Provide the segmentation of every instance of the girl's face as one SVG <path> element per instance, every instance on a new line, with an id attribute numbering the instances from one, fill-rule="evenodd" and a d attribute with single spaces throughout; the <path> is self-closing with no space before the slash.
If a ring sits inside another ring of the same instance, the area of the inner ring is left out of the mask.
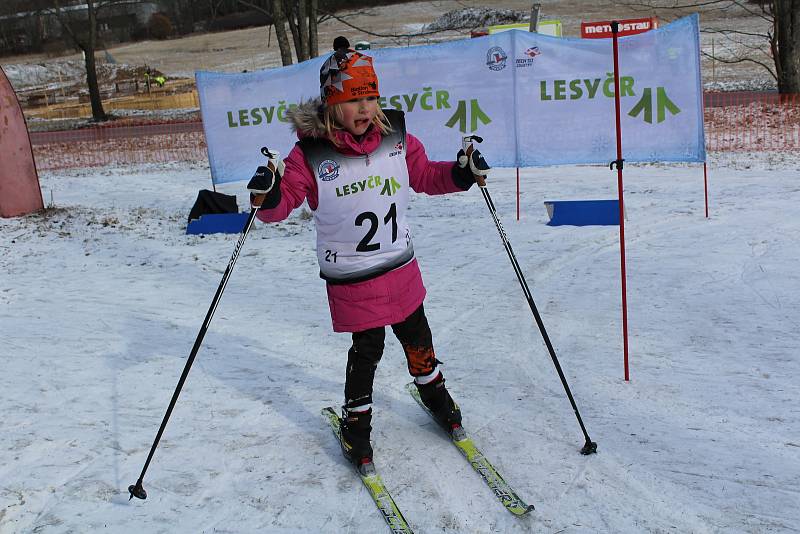
<path id="1" fill-rule="evenodd" d="M 341 113 L 340 124 L 345 130 L 349 131 L 352 135 L 357 136 L 364 134 L 371 124 L 377 113 L 378 107 L 377 97 L 373 96 L 352 100 L 338 104 Z"/>

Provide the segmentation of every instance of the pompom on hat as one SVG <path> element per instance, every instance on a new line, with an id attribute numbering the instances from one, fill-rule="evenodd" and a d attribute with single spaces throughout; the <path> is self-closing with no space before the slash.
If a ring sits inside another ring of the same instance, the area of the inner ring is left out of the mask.
<path id="1" fill-rule="evenodd" d="M 331 105 L 359 98 L 379 96 L 377 77 L 373 68 L 373 59 L 349 48 L 350 44 L 346 38 L 340 36 L 334 40 L 333 47 L 335 51 L 323 64 L 320 70 L 320 81 L 321 99 L 325 105 Z"/>

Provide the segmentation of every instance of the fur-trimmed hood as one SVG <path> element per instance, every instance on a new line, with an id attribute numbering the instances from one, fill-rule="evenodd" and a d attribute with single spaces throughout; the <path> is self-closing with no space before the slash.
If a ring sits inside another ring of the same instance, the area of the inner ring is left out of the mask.
<path id="1" fill-rule="evenodd" d="M 289 120 L 299 139 L 309 138 L 326 139 L 327 136 L 322 116 L 323 105 L 319 97 L 302 102 L 290 110 L 286 112 L 286 116 Z M 340 129 L 334 130 L 333 134 L 336 140 L 336 150 L 347 155 L 360 155 L 369 154 L 378 148 L 382 140 L 381 132 L 372 125 L 358 140 L 348 131 Z"/>
<path id="2" fill-rule="evenodd" d="M 292 128 L 299 138 L 307 137 L 322 138 L 326 136 L 325 128 L 322 116 L 323 105 L 321 99 L 317 97 L 302 102 L 295 107 L 286 112 L 286 116 L 292 124 Z"/>

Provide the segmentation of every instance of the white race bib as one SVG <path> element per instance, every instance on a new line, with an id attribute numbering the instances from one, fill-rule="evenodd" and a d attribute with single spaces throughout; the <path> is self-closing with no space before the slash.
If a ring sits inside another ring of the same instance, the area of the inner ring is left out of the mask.
<path id="1" fill-rule="evenodd" d="M 389 109 L 386 113 L 394 130 L 383 139 L 377 150 L 366 156 L 344 156 L 326 141 L 307 141 L 300 143 L 306 158 L 316 177 L 319 201 L 314 216 L 317 232 L 317 255 L 322 277 L 330 282 L 354 282 L 374 277 L 408 263 L 414 256 L 412 241 L 405 217 L 409 196 L 409 179 L 405 158 L 406 152 L 404 119 L 401 113 Z"/>

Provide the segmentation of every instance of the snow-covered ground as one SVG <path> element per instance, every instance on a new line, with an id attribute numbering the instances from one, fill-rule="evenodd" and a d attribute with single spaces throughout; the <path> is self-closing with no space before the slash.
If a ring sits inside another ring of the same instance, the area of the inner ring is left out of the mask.
<path id="1" fill-rule="evenodd" d="M 494 171 L 490 189 L 592 438 L 599 443 L 598 455 L 581 457 L 582 436 L 479 191 L 441 197 L 414 196 L 409 213 L 428 294 L 426 307 L 451 390 L 463 409 L 465 426 L 511 484 L 537 508 L 525 520 L 510 516 L 404 390 L 408 377 L 401 348 L 390 334 L 376 380 L 374 436 L 377 466 L 416 532 L 481 533 L 800 532 L 800 377 L 799 156 L 738 155 L 712 160 L 709 177 L 710 219 L 704 217 L 701 166 L 630 166 L 625 169 L 631 382 L 623 382 L 618 231 L 615 227 L 548 227 L 543 200 L 616 197 L 616 174 L 601 166 L 522 170 L 522 220 L 515 221 L 514 170 Z M 313 222 L 299 212 L 279 225 L 258 225 L 249 237 L 145 480 L 149 499 L 128 501 L 127 486 L 135 482 L 234 245 L 235 235 L 185 236 L 185 220 L 197 190 L 210 186 L 208 168 L 182 165 L 47 173 L 40 178 L 45 201 L 56 206 L 43 215 L 0 220 L 0 408 L 0 532 L 227 533 L 272 532 L 388 532 L 365 490 L 343 459 L 319 411 L 341 402 L 348 335 L 332 334 L 323 283 L 316 274 Z M 243 196 L 244 183 L 225 186 Z"/>

